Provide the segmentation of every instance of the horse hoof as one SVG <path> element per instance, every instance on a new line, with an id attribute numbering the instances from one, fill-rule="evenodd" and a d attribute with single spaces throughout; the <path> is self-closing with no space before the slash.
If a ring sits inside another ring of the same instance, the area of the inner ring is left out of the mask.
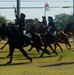
<path id="1" fill-rule="evenodd" d="M 32 62 L 32 58 L 30 58 L 30 62 Z"/>
<path id="2" fill-rule="evenodd" d="M 41 58 L 43 55 L 40 55 Z"/>
<path id="3" fill-rule="evenodd" d="M 7 64 L 11 64 L 11 62 L 7 62 Z"/>
<path id="4" fill-rule="evenodd" d="M 71 50 L 74 51 L 74 48 Z"/>
<path id="5" fill-rule="evenodd" d="M 30 61 L 31 62 L 32 62 L 32 58 L 28 57 L 28 58 Z"/>
<path id="6" fill-rule="evenodd" d="M 48 51 L 45 52 L 50 55 L 52 54 Z"/>
<path id="7" fill-rule="evenodd" d="M 58 55 L 58 53 L 55 54 Z"/>
<path id="8" fill-rule="evenodd" d="M 10 57 L 10 55 L 7 55 L 6 58 Z"/>

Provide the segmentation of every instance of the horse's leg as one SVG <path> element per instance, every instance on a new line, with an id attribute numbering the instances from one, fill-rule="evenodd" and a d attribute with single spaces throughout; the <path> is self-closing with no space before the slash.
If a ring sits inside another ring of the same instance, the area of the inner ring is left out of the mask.
<path id="1" fill-rule="evenodd" d="M 19 48 L 22 54 L 28 59 L 32 62 L 32 58 L 29 57 L 27 53 L 26 53 L 22 47 L 20 48 Z"/>
<path id="2" fill-rule="evenodd" d="M 32 44 L 31 47 L 28 51 L 31 51 L 32 50 L 34 46 Z M 39 50 L 41 49 L 39 49 L 36 47 L 35 47 L 38 53 L 39 53 Z"/>
<path id="3" fill-rule="evenodd" d="M 4 44 L 5 45 L 0 48 L 2 50 L 8 43 L 8 41 Z"/>
<path id="4" fill-rule="evenodd" d="M 43 50 L 42 53 L 40 56 L 41 58 L 45 52 Z M 44 48 L 44 50 L 45 50 L 45 49 Z"/>
<path id="5" fill-rule="evenodd" d="M 53 52 L 57 55 L 59 54 L 54 50 L 50 44 L 49 45 L 49 46 Z"/>
<path id="6" fill-rule="evenodd" d="M 33 48 L 33 46 L 31 46 L 31 48 L 27 51 L 31 51 Z"/>
<path id="7" fill-rule="evenodd" d="M 67 36 L 65 38 L 64 42 L 65 42 L 65 44 L 67 48 L 69 47 L 71 50 L 74 51 L 73 47 L 72 49 L 68 39 L 69 40 Z M 67 47 L 67 46 L 69 46 Z"/>
<path id="8" fill-rule="evenodd" d="M 59 44 L 57 43 L 54 44 L 59 46 L 58 47 L 62 50 L 60 51 L 63 52 L 63 50 Z M 56 50 L 56 49 L 55 48 L 55 50 Z"/>
<path id="9" fill-rule="evenodd" d="M 56 50 L 57 46 L 56 47 L 56 43 L 53 43 L 54 47 L 54 50 Z M 50 52 L 53 53 L 55 52 Z"/>
<path id="10" fill-rule="evenodd" d="M 40 47 L 42 46 L 36 46 L 34 47 L 38 50 L 36 51 L 42 50 L 42 54 L 39 56 L 42 57 L 44 53 L 50 54 L 50 52 L 49 51 L 42 48 Z"/>
<path id="11" fill-rule="evenodd" d="M 9 53 L 6 57 L 7 59 L 10 55 L 10 51 Z"/>
<path id="12" fill-rule="evenodd" d="M 45 52 L 41 52 L 43 53 L 39 56 L 42 57 L 44 53 Z"/>
<path id="13" fill-rule="evenodd" d="M 4 45 L 3 47 L 1 47 L 1 51 L 8 44 L 8 41 Z M 9 57 L 10 56 L 10 51 L 9 51 L 9 54 L 6 57 Z M 10 50 L 10 49 L 9 50 Z"/>
<path id="14" fill-rule="evenodd" d="M 7 58 L 11 55 L 10 52 L 10 46 L 9 49 L 9 54 L 5 57 Z"/>
<path id="15" fill-rule="evenodd" d="M 40 56 L 41 57 L 42 57 L 44 53 L 52 54 L 47 50 L 47 46 L 44 46 L 45 53 L 44 50 Z"/>
<path id="16" fill-rule="evenodd" d="M 65 37 L 63 39 L 65 44 L 68 49 L 68 47 L 73 51 L 74 51 L 73 47 L 72 49 L 70 44 L 69 41 L 68 36 L 67 35 L 62 33 L 62 37 Z"/>
<path id="17" fill-rule="evenodd" d="M 70 47 L 70 48 L 73 52 L 74 50 L 71 46 L 68 40 L 66 44 Z"/>
<path id="18" fill-rule="evenodd" d="M 12 62 L 12 60 L 14 49 L 13 47 L 10 47 L 10 58 L 9 62 L 6 63 L 8 64 Z"/>

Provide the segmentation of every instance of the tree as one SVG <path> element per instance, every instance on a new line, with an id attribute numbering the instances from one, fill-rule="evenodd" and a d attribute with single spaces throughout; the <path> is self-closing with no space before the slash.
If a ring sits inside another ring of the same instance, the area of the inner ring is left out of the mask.
<path id="1" fill-rule="evenodd" d="M 62 14 L 56 15 L 54 20 L 56 24 L 57 28 L 62 29 L 60 30 L 64 30 L 64 29 L 68 23 L 72 21 L 72 15 L 69 15 L 64 13 Z"/>
<path id="2" fill-rule="evenodd" d="M 27 19 L 26 22 L 26 29 L 29 30 L 30 30 L 33 25 L 39 25 L 39 21 L 36 19 Z"/>
<path id="3" fill-rule="evenodd" d="M 5 17 L 0 15 L 0 25 L 4 24 L 2 23 L 7 23 L 7 19 Z"/>

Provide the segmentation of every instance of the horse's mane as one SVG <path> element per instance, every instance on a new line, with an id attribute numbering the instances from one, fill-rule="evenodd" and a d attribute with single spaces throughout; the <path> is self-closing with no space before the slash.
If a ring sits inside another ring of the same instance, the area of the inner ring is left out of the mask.
<path id="1" fill-rule="evenodd" d="M 4 35 L 5 34 L 4 36 L 8 36 L 11 38 L 15 38 L 13 39 L 17 38 L 15 39 L 21 39 L 21 33 L 15 29 L 12 25 L 6 25 L 4 22 L 2 26 L 2 27 L 4 31 Z M 4 28 L 5 28 L 5 29 L 4 30 Z"/>

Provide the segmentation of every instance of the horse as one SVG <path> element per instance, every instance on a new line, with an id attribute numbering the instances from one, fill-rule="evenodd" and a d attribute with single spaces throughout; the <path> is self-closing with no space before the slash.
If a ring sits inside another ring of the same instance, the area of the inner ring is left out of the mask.
<path id="1" fill-rule="evenodd" d="M 43 45 L 45 52 L 43 51 L 41 55 L 39 56 L 42 57 L 44 53 L 48 52 L 50 54 L 48 50 L 47 51 L 47 46 L 49 46 L 53 52 L 57 55 L 59 54 L 52 48 L 50 41 L 51 42 L 50 40 L 46 40 L 51 38 L 52 37 L 48 37 L 46 38 L 41 35 L 41 34 L 34 32 L 30 32 L 33 38 L 33 42 L 35 46 L 36 45 L 35 47 L 38 46 L 37 49 L 40 45 L 41 48 Z"/>
<path id="2" fill-rule="evenodd" d="M 14 30 L 14 28 L 6 26 L 4 22 L 0 28 L 0 36 L 2 39 L 5 38 L 5 35 L 8 39 L 8 41 L 10 53 L 10 60 L 6 63 L 8 64 L 12 63 L 13 53 L 15 48 L 19 49 L 24 56 L 32 62 L 32 57 L 31 59 L 23 48 L 22 40 L 21 40 L 22 38 L 19 34 L 19 33 Z"/>
<path id="3" fill-rule="evenodd" d="M 40 25 L 36 26 L 38 25 L 34 25 L 32 26 L 30 31 L 32 31 L 38 33 L 42 35 L 44 35 L 46 34 L 45 31 L 46 33 L 46 29 L 45 25 L 41 24 Z M 57 44 L 59 48 L 60 47 L 62 53 L 63 51 L 63 50 L 59 44 L 57 43 L 55 44 L 54 45 L 54 50 L 56 50 L 56 46 Z M 33 49 L 31 47 L 31 49 L 29 51 Z"/>
<path id="4" fill-rule="evenodd" d="M 57 37 L 58 37 L 63 40 L 61 41 L 57 39 L 55 40 L 59 43 L 64 43 L 68 49 L 68 46 L 72 51 L 73 49 L 72 50 L 71 46 L 69 42 L 68 36 L 65 32 L 64 34 L 64 31 L 60 31 L 60 35 L 57 35 Z"/>
<path id="5" fill-rule="evenodd" d="M 65 33 L 69 34 L 71 32 L 74 37 L 74 23 L 72 22 L 71 22 L 67 24 L 64 30 Z"/>
<path id="6" fill-rule="evenodd" d="M 37 40 L 37 38 L 34 39 L 33 37 L 35 36 L 29 37 L 27 36 L 27 34 L 24 36 L 25 37 L 25 45 L 22 45 L 22 42 L 21 39 L 22 39 L 21 35 L 20 36 L 18 32 L 16 32 L 16 30 L 14 30 L 14 28 L 12 28 L 11 26 L 10 27 L 8 27 L 4 23 L 0 29 L 0 37 L 3 37 L 7 35 L 8 39 L 10 39 L 10 40 L 7 41 L 7 43 L 1 49 L 3 49 L 8 43 L 10 47 L 9 49 L 10 49 L 10 51 L 9 54 L 7 55 L 8 58 L 10 56 L 11 57 L 11 49 L 10 48 L 13 46 L 14 48 L 18 48 L 19 49 L 19 47 L 27 47 L 28 46 L 31 45 L 32 47 L 31 48 L 35 47 L 39 53 L 39 50 L 42 50 L 44 53 L 50 54 L 49 51 L 43 49 L 43 48 L 42 49 L 39 43 L 40 43 L 40 41 L 38 41 L 39 39 Z M 11 35 L 11 33 L 10 33 L 11 36 L 9 36 L 7 35 L 8 33 L 7 31 L 11 31 L 12 33 L 16 33 L 16 34 L 14 34 L 14 36 L 16 37 L 15 35 L 17 35 L 17 38 L 19 38 L 17 39 L 18 42 L 15 41 L 13 42 L 14 39 L 16 39 L 13 37 L 13 35 Z M 3 29 L 4 26 L 7 29 L 7 31 L 5 31 Z M 14 42 L 15 44 L 18 43 L 18 45 L 16 46 L 13 45 Z M 29 59 L 30 58 L 31 59 L 30 57 L 25 56 Z M 9 61 L 8 63 L 11 63 L 12 61 Z M 37 43 L 36 40 L 39 42 Z M 11 39 L 13 40 L 11 41 Z M 10 60 L 12 59 L 10 58 Z M 5 33 L 2 33 L 5 32 Z M 9 28 L 7 29 L 7 28 Z M 8 30 L 8 29 L 10 29 Z M 12 38 L 11 37 L 12 36 Z M 37 37 L 39 37 L 37 36 Z M 5 34 L 6 33 L 6 34 Z M 10 42 L 11 41 L 11 42 Z M 20 42 L 20 43 L 19 42 Z M 27 53 L 26 53 L 27 54 Z"/>
<path id="7" fill-rule="evenodd" d="M 71 46 L 69 42 L 68 36 L 65 32 L 64 34 L 64 31 L 57 31 L 59 32 L 55 35 L 57 36 L 54 36 L 55 40 L 55 44 L 53 43 L 50 44 L 54 44 L 54 50 L 56 50 L 56 46 L 58 46 L 61 50 L 62 53 L 63 51 L 63 50 L 59 44 L 57 43 L 63 43 L 67 46 L 66 47 L 68 46 L 70 49 L 74 50 L 71 48 Z M 46 30 L 46 29 L 45 25 L 41 25 L 38 30 L 38 33 L 43 34 L 45 34 Z M 42 33 L 42 31 L 43 31 L 43 32 Z"/>
<path id="8" fill-rule="evenodd" d="M 51 50 L 53 51 L 55 54 L 58 55 L 58 53 L 56 51 L 55 52 L 51 45 L 50 45 L 50 40 L 47 41 L 47 38 L 44 37 L 42 35 L 45 32 L 45 26 L 43 24 L 38 26 L 37 25 L 34 25 L 31 27 L 30 32 L 33 37 L 33 39 L 35 39 L 35 40 L 32 41 L 35 41 L 34 43 L 36 42 L 36 39 L 39 39 L 35 37 L 38 37 L 38 35 L 40 35 L 40 39 L 42 40 L 42 43 L 45 43 L 46 45 L 43 45 L 41 44 L 41 46 L 44 46 L 44 50 L 48 52 L 48 50 L 47 50 L 47 46 L 49 46 Z M 33 46 L 28 50 L 31 51 L 34 46 Z M 39 56 L 42 57 L 44 52 Z M 39 50 L 36 48 L 37 52 L 39 52 Z M 37 40 L 38 42 L 39 40 Z M 40 45 L 40 44 L 37 44 Z M 36 45 L 34 44 L 34 45 Z M 46 46 L 46 45 L 48 45 Z M 39 29 L 40 29 L 40 30 Z M 42 30 L 43 29 L 43 30 Z"/>

